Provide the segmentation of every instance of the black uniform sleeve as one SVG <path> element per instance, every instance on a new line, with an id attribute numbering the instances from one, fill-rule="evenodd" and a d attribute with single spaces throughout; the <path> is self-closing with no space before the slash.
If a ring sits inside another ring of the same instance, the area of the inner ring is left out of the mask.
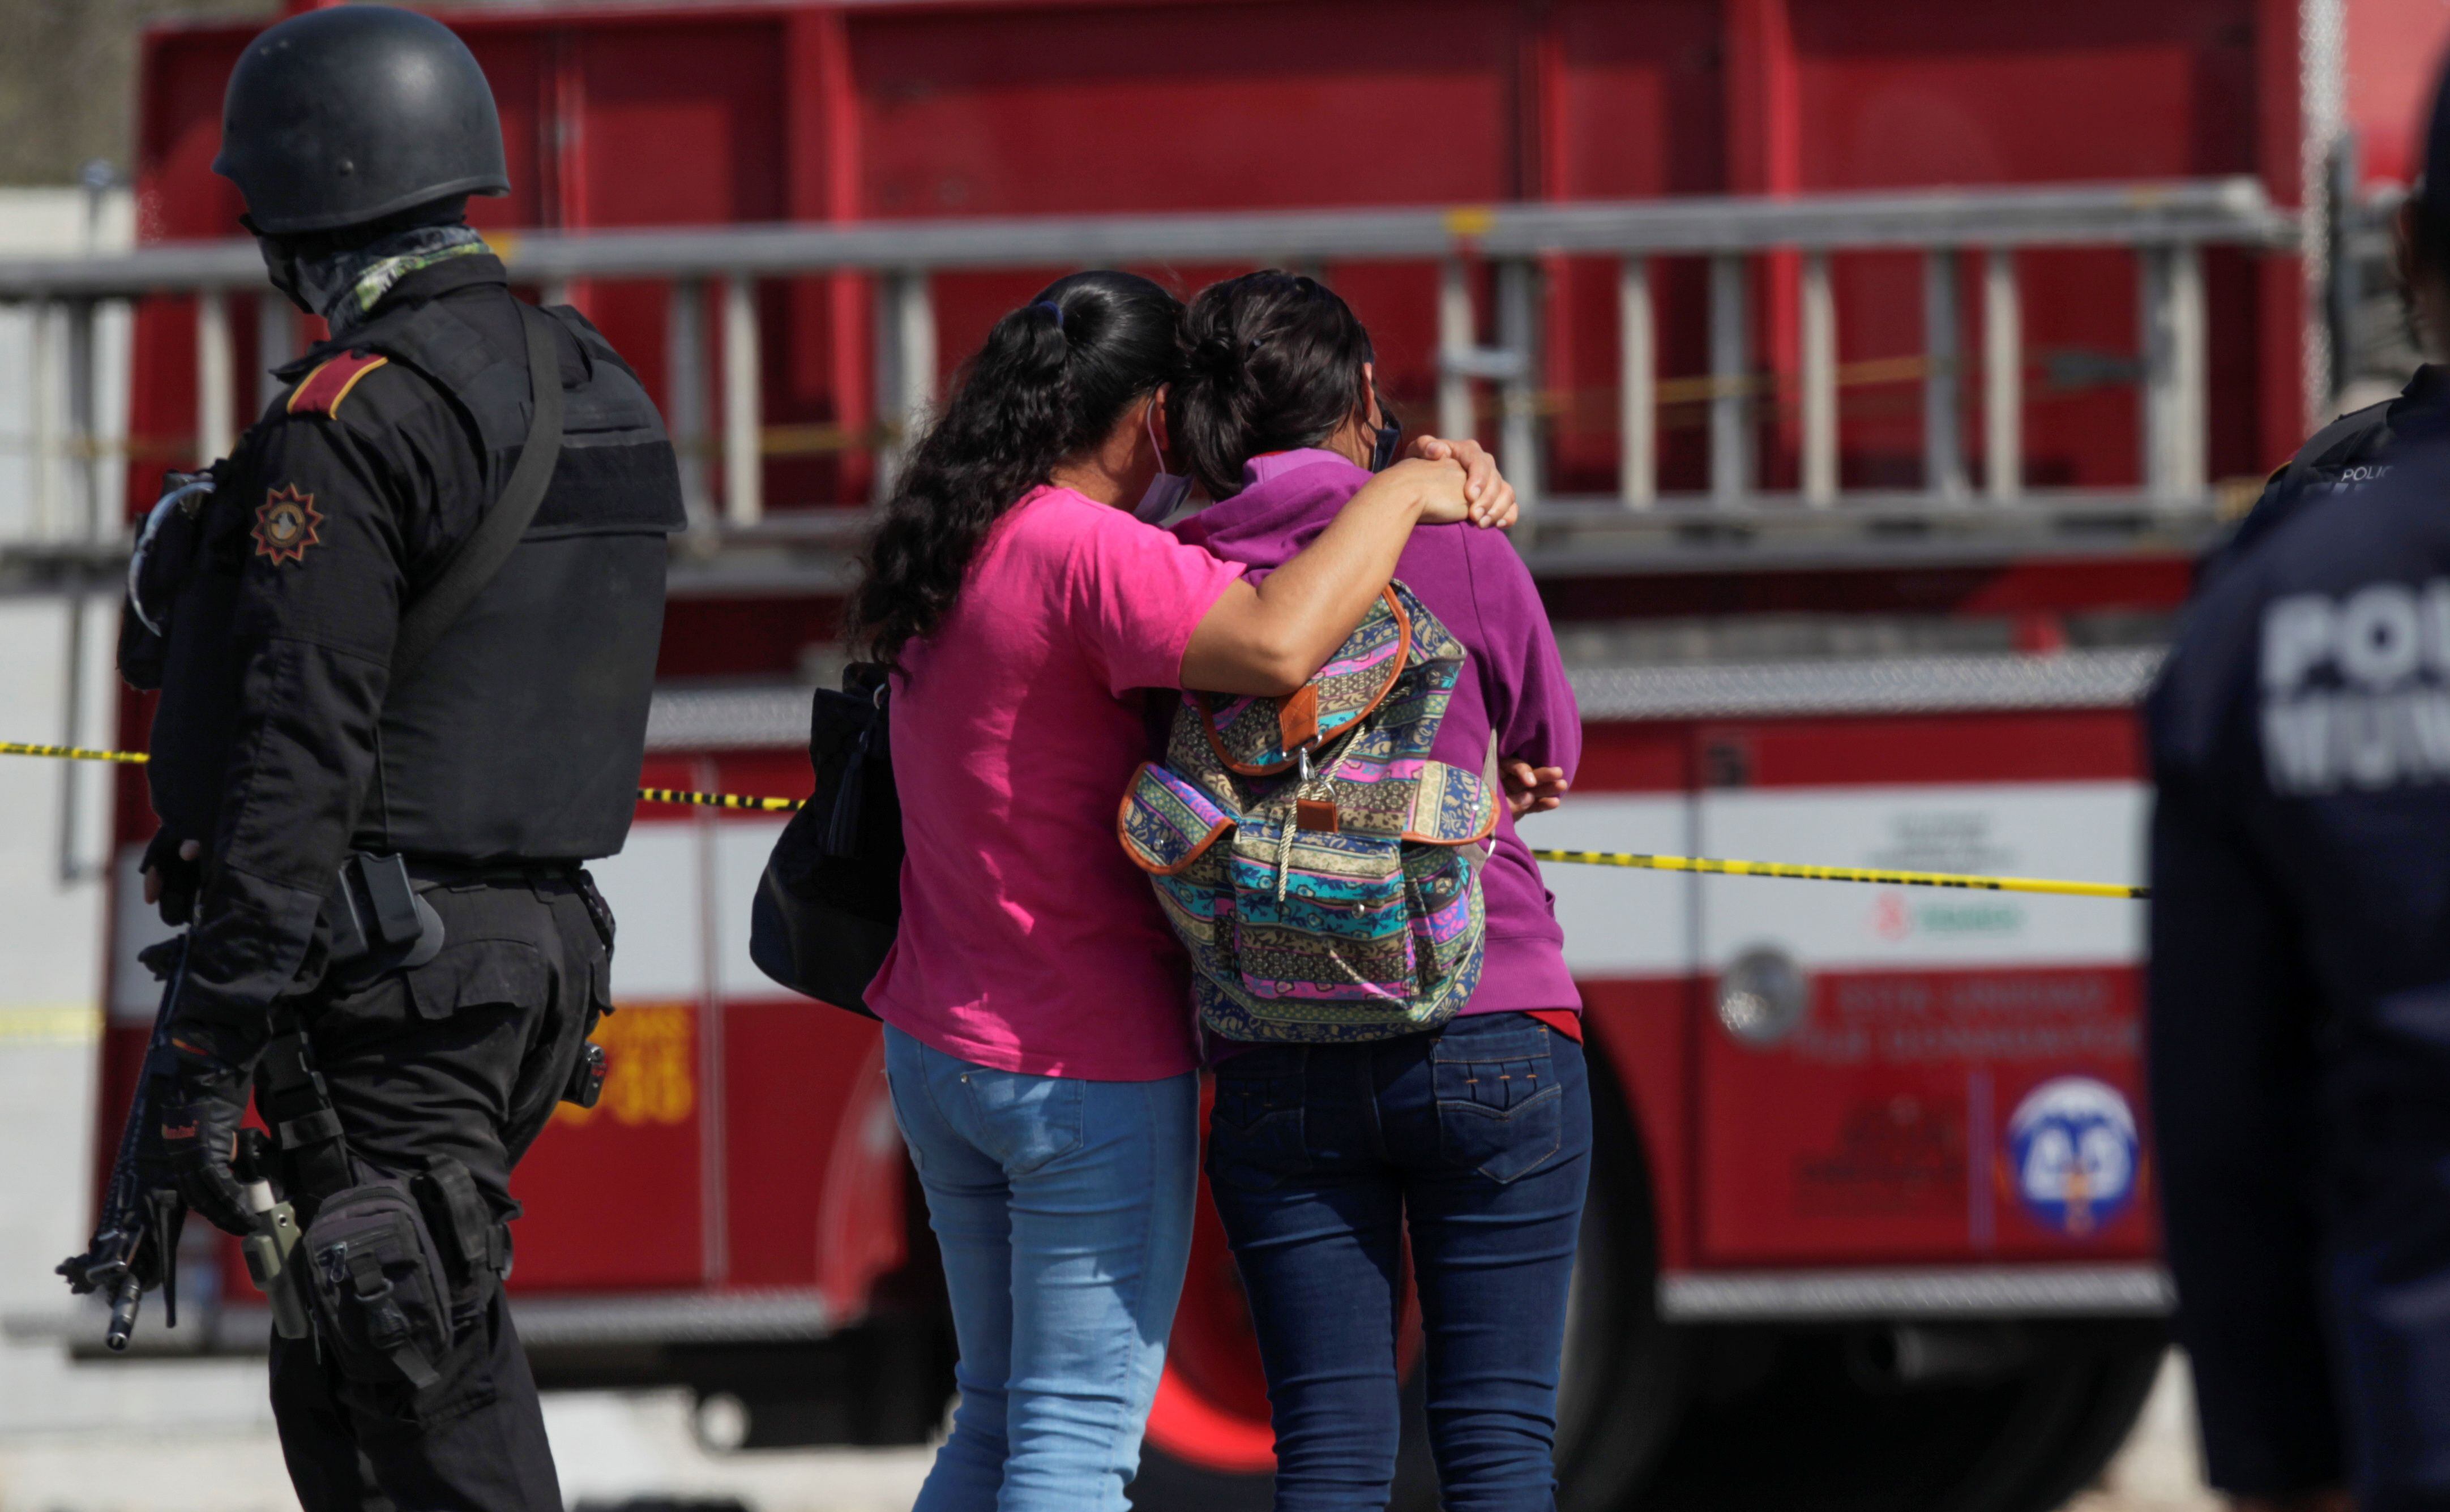
<path id="1" fill-rule="evenodd" d="M 234 623 L 238 710 L 220 822 L 197 910 L 183 1010 L 256 1040 L 267 1031 L 269 1004 L 296 979 L 366 793 L 403 589 L 403 522 L 414 484 L 340 420 L 318 416 L 274 418 L 253 438 L 236 508 L 253 513 Z"/>
<path id="2" fill-rule="evenodd" d="M 2315 1158 L 2316 987 L 2306 975 L 2291 906 L 2248 831 L 2245 808 L 2207 759 L 2225 746 L 2212 727 L 2235 727 L 2244 700 L 2239 663 L 2215 677 L 2226 688 L 2164 688 L 2155 698 L 2158 794 L 2151 829 L 2151 910 L 2148 1057 L 2168 1256 L 2178 1289 L 2177 1338 L 2191 1359 L 2210 1483 L 2233 1495 L 2271 1495 L 2341 1483 L 2345 1470 L 2320 1315 Z"/>

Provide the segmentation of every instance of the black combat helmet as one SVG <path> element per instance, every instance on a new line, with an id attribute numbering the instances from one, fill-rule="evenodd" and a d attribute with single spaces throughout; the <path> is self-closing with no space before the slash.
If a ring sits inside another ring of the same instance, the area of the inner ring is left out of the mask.
<path id="1" fill-rule="evenodd" d="M 249 45 L 230 77 L 224 100 L 222 146 L 212 167 L 240 186 L 255 229 L 273 236 L 321 231 L 365 223 L 452 195 L 508 193 L 501 128 L 492 92 L 476 58 L 451 29 L 424 15 L 385 6 L 355 5 L 305 12 L 270 27 Z"/>

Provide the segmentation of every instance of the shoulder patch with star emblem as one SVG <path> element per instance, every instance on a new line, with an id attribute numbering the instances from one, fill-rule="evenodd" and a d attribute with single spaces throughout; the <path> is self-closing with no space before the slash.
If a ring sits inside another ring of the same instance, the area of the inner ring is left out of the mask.
<path id="1" fill-rule="evenodd" d="M 258 509 L 251 533 L 255 543 L 255 554 L 277 566 L 288 561 L 301 561 L 308 547 L 320 544 L 319 527 L 325 516 L 314 508 L 314 495 L 291 485 L 268 490 L 266 499 Z"/>

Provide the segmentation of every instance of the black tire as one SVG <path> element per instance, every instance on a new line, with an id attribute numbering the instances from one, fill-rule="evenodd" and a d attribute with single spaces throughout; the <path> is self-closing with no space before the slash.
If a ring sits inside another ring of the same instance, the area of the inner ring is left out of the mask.
<path id="1" fill-rule="evenodd" d="M 2051 1512 L 2093 1482 L 2127 1442 L 2148 1401 L 2167 1352 L 2166 1335 L 2159 1324 L 2107 1328 L 2096 1341 L 2089 1399 L 2078 1403 L 2069 1415 L 2055 1444 L 2036 1457 L 2033 1472 L 2024 1480 L 2024 1495 L 2006 1503 L 2004 1512 Z"/>
<path id="2" fill-rule="evenodd" d="M 1643 1512 L 2047 1512 L 2092 1479 L 2124 1441 L 2142 1407 L 2165 1346 L 2157 1324 L 2104 1321 L 2026 1321 L 1986 1326 L 2000 1347 L 1998 1367 L 1976 1377 L 1929 1384 L 1898 1383 L 1865 1367 L 1878 1326 L 1731 1328 L 1695 1329 L 1694 1393 L 1684 1423 L 1637 1502 Z"/>
<path id="3" fill-rule="evenodd" d="M 1596 1055 L 1590 1058 L 1595 1155 L 1576 1261 L 1559 1396 L 1557 1452 L 1560 1512 L 1616 1512 L 1648 1476 L 1683 1413 L 1685 1339 L 1662 1322 L 1657 1313 L 1658 1247 L 1649 1167 L 1626 1102 Z"/>

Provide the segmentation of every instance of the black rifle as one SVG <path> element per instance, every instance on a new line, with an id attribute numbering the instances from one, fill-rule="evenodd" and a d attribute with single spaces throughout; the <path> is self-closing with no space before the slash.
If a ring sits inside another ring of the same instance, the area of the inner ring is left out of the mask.
<path id="1" fill-rule="evenodd" d="M 126 1350 L 145 1291 L 158 1284 L 165 1292 L 165 1326 L 177 1327 L 175 1260 L 186 1205 L 176 1191 L 145 1188 L 137 1171 L 136 1150 L 152 1113 L 150 1072 L 158 1052 L 165 1043 L 186 971 L 187 939 L 181 937 L 176 965 L 168 979 L 88 1252 L 62 1262 L 56 1269 L 78 1295 L 100 1291 L 111 1298 L 105 1343 L 114 1351 Z"/>

